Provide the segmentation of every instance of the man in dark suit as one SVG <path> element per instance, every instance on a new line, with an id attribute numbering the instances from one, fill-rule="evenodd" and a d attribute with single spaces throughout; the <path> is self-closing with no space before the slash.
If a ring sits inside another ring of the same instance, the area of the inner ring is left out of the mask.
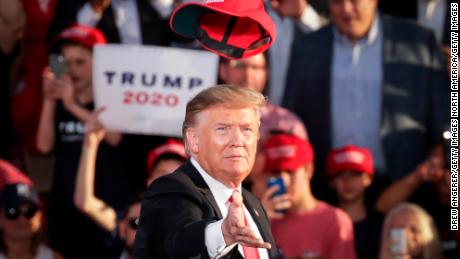
<path id="1" fill-rule="evenodd" d="M 274 258 L 278 257 L 267 216 L 260 203 L 253 195 L 241 187 L 241 183 L 248 175 L 253 167 L 259 133 L 260 120 L 259 111 L 265 104 L 265 98 L 259 93 L 249 89 L 226 85 L 222 85 L 209 88 L 201 92 L 188 103 L 183 128 L 183 134 L 187 152 L 192 158 L 172 174 L 157 179 L 147 190 L 142 206 L 139 227 L 137 231 L 134 258 L 231 258 Z"/>
<path id="2" fill-rule="evenodd" d="M 370 149 L 375 159 L 376 173 L 379 176 L 385 175 L 394 180 L 403 177 L 424 160 L 439 169 L 442 158 L 440 147 L 436 143 L 448 122 L 448 103 L 449 89 L 447 73 L 440 49 L 432 32 L 410 22 L 377 14 L 377 0 L 348 1 L 344 0 L 328 0 L 332 23 L 318 31 L 301 37 L 294 43 L 291 62 L 287 80 L 287 89 L 284 99 L 284 106 L 298 114 L 309 130 L 309 135 L 317 155 L 318 171 L 323 172 L 326 153 L 332 148 L 347 144 L 359 145 Z"/>
<path id="3" fill-rule="evenodd" d="M 173 36 L 169 28 L 169 16 L 172 6 L 163 6 L 159 5 L 160 1 L 140 0 L 125 0 L 121 1 L 117 0 L 60 0 L 57 4 L 53 23 L 50 29 L 49 38 L 51 40 L 70 24 L 78 22 L 91 26 L 96 27 L 102 31 L 109 43 L 122 43 L 152 45 L 167 46 L 171 43 Z"/>

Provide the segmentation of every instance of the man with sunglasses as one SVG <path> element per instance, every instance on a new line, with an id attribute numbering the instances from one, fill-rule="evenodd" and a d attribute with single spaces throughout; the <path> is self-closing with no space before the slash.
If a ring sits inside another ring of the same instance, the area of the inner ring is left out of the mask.
<path id="1" fill-rule="evenodd" d="M 0 230 L 0 259 L 9 258 L 19 258 L 56 259 L 63 258 L 61 256 L 46 246 L 37 241 L 38 239 L 42 221 L 42 214 L 38 197 L 36 190 L 28 184 L 20 183 L 6 185 L 0 193 Z"/>

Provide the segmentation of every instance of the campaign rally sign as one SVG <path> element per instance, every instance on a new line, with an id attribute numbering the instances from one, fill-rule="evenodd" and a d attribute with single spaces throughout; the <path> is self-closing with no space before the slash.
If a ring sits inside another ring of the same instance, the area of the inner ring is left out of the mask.
<path id="1" fill-rule="evenodd" d="M 100 119 L 107 129 L 123 132 L 171 136 L 181 136 L 182 124 L 184 118 L 186 103 L 200 91 L 216 84 L 217 76 L 218 58 L 211 53 L 203 51 L 152 46 L 136 46 L 110 44 L 102 46 L 97 46 L 94 51 L 93 76 L 93 83 L 96 107 L 107 107 L 101 115 Z"/>

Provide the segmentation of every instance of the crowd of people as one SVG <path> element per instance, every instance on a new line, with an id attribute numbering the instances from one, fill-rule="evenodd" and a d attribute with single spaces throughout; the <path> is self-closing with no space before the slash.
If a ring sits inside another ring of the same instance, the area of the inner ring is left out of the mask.
<path id="1" fill-rule="evenodd" d="M 213 218 L 222 218 L 238 209 L 240 195 L 256 209 L 248 225 L 259 225 L 254 241 L 262 258 L 388 259 L 393 258 L 460 258 L 460 232 L 450 230 L 450 162 L 445 150 L 445 133 L 449 128 L 450 0 L 265 0 L 265 8 L 276 24 L 278 38 L 268 51 L 243 59 L 219 59 L 217 76 L 224 93 L 232 93 L 232 87 L 247 89 L 267 96 L 267 102 L 260 105 L 260 129 L 256 139 L 250 126 L 242 134 L 249 141 L 257 141 L 257 147 L 251 172 L 242 185 L 252 193 L 237 188 L 239 196 L 224 188 L 236 200 L 228 205 L 225 199 L 214 201 L 209 211 L 183 210 L 194 217 L 203 214 Z M 158 213 L 154 198 L 167 196 L 165 213 L 184 203 L 177 197 L 187 195 L 194 200 L 210 199 L 187 191 L 189 183 L 178 174 L 172 178 L 165 177 L 176 170 L 190 172 L 196 185 L 209 185 L 211 191 L 222 187 L 211 179 L 196 180 L 213 169 L 212 163 L 227 144 L 199 142 L 200 136 L 213 136 L 211 130 L 198 123 L 196 131 L 183 130 L 185 140 L 167 136 L 140 135 L 108 131 L 98 119 L 104 108 L 95 109 L 93 91 L 93 46 L 109 43 L 200 49 L 198 42 L 179 37 L 169 29 L 169 18 L 178 4 L 201 0 L 1 0 L 0 6 L 0 258 L 148 258 L 147 254 L 162 257 L 189 257 L 203 245 L 183 233 L 164 241 L 173 251 L 154 251 L 147 229 L 159 229 L 152 239 L 160 239 L 175 216 L 164 214 L 164 223 L 139 221 L 139 216 Z M 244 90 L 235 90 L 236 101 L 229 97 L 216 98 L 233 104 L 254 102 Z M 50 56 L 62 55 L 66 69 L 60 72 L 52 67 Z M 258 213 L 267 215 L 273 238 L 256 218 Z M 222 114 L 238 120 L 226 107 L 205 119 L 211 122 Z M 257 242 L 260 237 L 278 249 L 265 251 L 269 244 Z M 206 247 L 210 258 L 221 252 Z M 222 145 L 222 150 L 212 152 L 210 147 Z M 168 184 L 177 190 L 170 192 L 163 188 Z M 42 181 L 51 183 L 49 188 L 40 187 Z M 148 202 L 141 208 L 147 188 Z M 245 245 L 239 253 L 249 255 Z M 194 244 L 182 244 L 184 240 L 192 240 Z M 225 241 L 234 236 L 224 234 Z M 142 230 L 136 237 L 138 225 Z"/>

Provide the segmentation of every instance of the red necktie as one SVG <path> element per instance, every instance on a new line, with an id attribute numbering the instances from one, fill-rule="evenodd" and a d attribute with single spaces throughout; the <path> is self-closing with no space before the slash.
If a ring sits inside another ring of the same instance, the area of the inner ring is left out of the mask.
<path id="1" fill-rule="evenodd" d="M 254 247 L 242 246 L 243 250 L 244 258 L 247 259 L 260 259 L 259 253 L 258 252 L 258 248 Z M 244 217 L 245 226 L 250 228 L 250 226 L 245 216 Z M 232 200 L 233 193 L 228 200 L 229 203 L 232 203 L 233 199 Z M 238 192 L 238 190 L 234 190 L 234 192 Z"/>

